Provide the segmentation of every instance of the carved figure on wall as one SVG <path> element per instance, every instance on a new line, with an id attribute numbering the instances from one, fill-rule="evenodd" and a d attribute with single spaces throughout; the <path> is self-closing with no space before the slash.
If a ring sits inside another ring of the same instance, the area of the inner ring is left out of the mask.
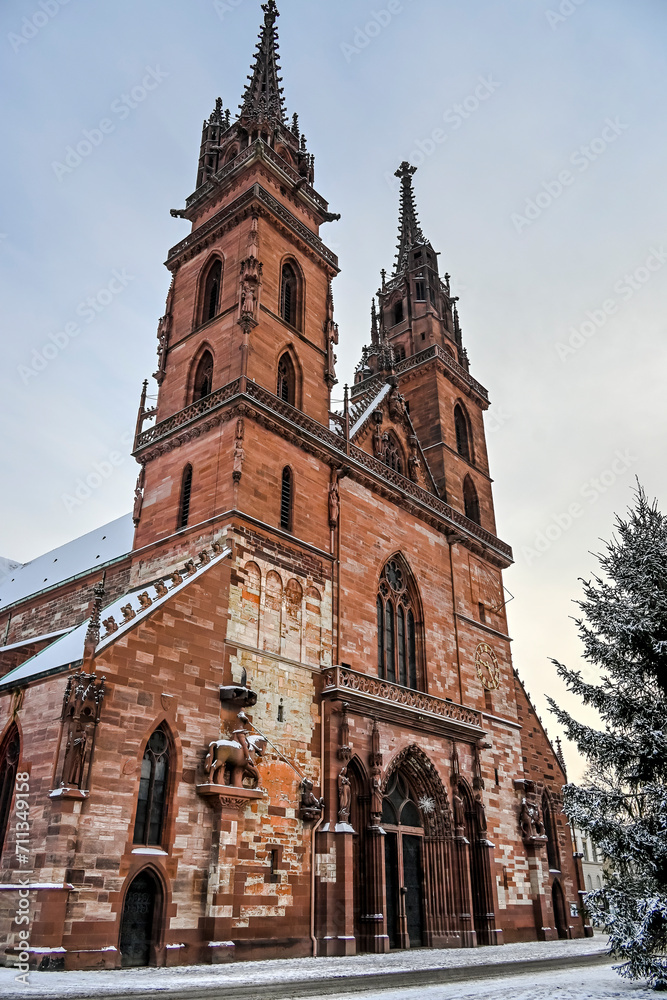
<path id="1" fill-rule="evenodd" d="M 258 787 L 260 780 L 260 776 L 256 761 L 262 756 L 266 746 L 266 740 L 262 737 L 248 732 L 249 722 L 244 713 L 239 713 L 242 725 L 232 733 L 232 739 L 221 739 L 210 743 L 205 763 L 205 770 L 211 784 L 221 784 L 220 778 L 224 775 L 225 768 L 229 768 L 231 777 L 230 785 L 234 787 L 243 787 L 244 779 L 248 778 L 255 783 L 252 787 Z"/>
<path id="2" fill-rule="evenodd" d="M 474 808 L 478 827 L 480 834 L 485 835 L 488 828 L 485 808 L 481 799 L 481 795 L 477 794 L 474 801 Z"/>
<path id="3" fill-rule="evenodd" d="M 418 438 L 414 435 L 410 435 L 410 442 L 411 452 L 408 461 L 408 475 L 412 482 L 419 482 L 419 476 L 420 462 L 418 452 Z"/>
<path id="4" fill-rule="evenodd" d="M 352 751 L 350 745 L 350 738 L 348 714 L 348 703 L 343 702 L 341 708 L 341 722 L 339 730 L 339 744 L 337 752 L 338 759 L 347 763 L 350 759 L 352 755 Z"/>
<path id="5" fill-rule="evenodd" d="M 164 380 L 166 372 L 166 364 L 172 321 L 172 308 L 174 293 L 174 279 L 172 278 L 166 302 L 165 311 L 165 315 L 159 319 L 157 334 L 158 342 L 157 357 L 158 355 L 158 365 L 157 370 L 153 375 L 160 387 Z"/>
<path id="6" fill-rule="evenodd" d="M 162 581 L 160 581 L 153 586 L 155 590 L 157 599 L 160 599 L 168 594 L 168 589 Z"/>
<path id="7" fill-rule="evenodd" d="M 195 575 L 197 571 L 197 567 L 192 559 L 191 559 L 186 562 L 184 569 L 184 572 L 189 576 Z"/>
<path id="8" fill-rule="evenodd" d="M 313 784 L 312 780 L 308 778 L 304 778 L 301 784 L 300 816 L 304 822 L 310 822 L 318 819 L 320 816 L 324 807 L 324 799 L 316 797 L 313 792 Z"/>
<path id="9" fill-rule="evenodd" d="M 454 817 L 455 830 L 456 836 L 461 837 L 465 835 L 465 813 L 464 802 L 457 789 L 455 789 L 452 796 Z"/>
<path id="10" fill-rule="evenodd" d="M 345 765 L 339 773 L 337 782 L 338 786 L 339 809 L 338 812 L 338 823 L 349 823 L 349 819 L 351 806 L 351 787 L 349 778 L 347 776 L 347 765 Z"/>
<path id="11" fill-rule="evenodd" d="M 141 610 L 146 610 L 151 607 L 153 602 L 147 592 L 142 592 L 144 593 L 138 595 L 138 600 Z"/>
<path id="12" fill-rule="evenodd" d="M 378 824 L 382 814 L 383 798 L 382 782 L 379 774 L 375 773 L 372 777 L 371 782 L 371 815 Z"/>
<path id="13" fill-rule="evenodd" d="M 172 587 L 176 587 L 183 583 L 183 578 L 181 574 L 177 571 L 172 574 L 170 578 L 172 583 Z"/>
<path id="14" fill-rule="evenodd" d="M 121 612 L 123 615 L 124 621 L 127 622 L 132 620 L 136 617 L 136 613 L 130 604 L 121 607 Z"/>
<path id="15" fill-rule="evenodd" d="M 338 481 L 338 476 L 336 470 L 332 470 L 332 475 L 329 487 L 328 499 L 329 507 L 329 526 L 333 529 L 337 526 L 340 512 L 340 497 Z"/>
<path id="16" fill-rule="evenodd" d="M 245 279 L 242 283 L 241 290 L 241 311 L 242 315 L 250 316 L 254 316 L 255 308 L 255 286 L 252 280 Z"/>
<path id="17" fill-rule="evenodd" d="M 69 677 L 64 696 L 61 718 L 62 724 L 62 738 L 65 742 L 60 784 L 64 788 L 85 789 L 87 776 L 86 769 L 90 765 L 94 743 L 95 731 L 98 724 L 105 687 L 105 677 L 98 679 L 96 675 L 79 672 Z"/>
<path id="18" fill-rule="evenodd" d="M 245 452 L 243 446 L 244 439 L 245 425 L 243 418 L 239 417 L 237 421 L 235 442 L 233 458 L 233 482 L 238 483 L 241 478 L 245 456 Z"/>
<path id="19" fill-rule="evenodd" d="M 134 495 L 133 516 L 133 522 L 136 527 L 139 523 L 141 515 L 143 503 L 143 494 L 145 479 L 145 466 L 142 465 L 136 482 Z"/>

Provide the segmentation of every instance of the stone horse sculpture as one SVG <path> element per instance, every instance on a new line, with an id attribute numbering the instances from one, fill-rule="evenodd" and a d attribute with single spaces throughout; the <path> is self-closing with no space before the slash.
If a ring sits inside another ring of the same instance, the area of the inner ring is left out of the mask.
<path id="1" fill-rule="evenodd" d="M 256 735 L 243 734 L 247 749 L 236 739 L 222 739 L 210 743 L 204 767 L 210 784 L 221 784 L 218 778 L 224 776 L 224 769 L 229 766 L 231 773 L 231 787 L 243 787 L 244 778 L 250 777 L 259 785 L 260 775 L 256 765 L 257 759 L 261 757 L 266 747 L 266 741 L 263 737 Z"/>

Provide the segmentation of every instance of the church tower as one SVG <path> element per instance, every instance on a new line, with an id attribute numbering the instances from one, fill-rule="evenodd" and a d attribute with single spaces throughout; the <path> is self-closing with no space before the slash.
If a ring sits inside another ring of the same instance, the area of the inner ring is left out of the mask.
<path id="1" fill-rule="evenodd" d="M 353 400 L 365 391 L 375 378 L 395 374 L 409 409 L 410 416 L 441 497 L 492 534 L 496 530 L 482 413 L 489 407 L 488 391 L 470 375 L 468 356 L 463 344 L 456 297 L 451 294 L 449 273 L 439 276 L 438 254 L 424 234 L 417 213 L 413 184 L 416 168 L 404 161 L 396 173 L 400 181 L 399 241 L 393 274 L 389 278 L 383 270 L 377 308 L 373 299 L 371 342 L 365 349 L 356 373 Z"/>
<path id="2" fill-rule="evenodd" d="M 272 526 L 301 520 L 301 510 L 280 510 L 287 502 L 283 471 L 266 468 L 259 444 L 233 416 L 243 417 L 243 405 L 232 412 L 226 403 L 249 392 L 261 407 L 266 392 L 300 415 L 328 425 L 330 389 L 336 383 L 334 345 L 337 341 L 331 284 L 338 271 L 337 258 L 319 238 L 321 224 L 337 219 L 314 186 L 314 162 L 296 114 L 288 122 L 279 69 L 276 4 L 268 0 L 252 69 L 237 116 L 233 116 L 220 99 L 203 126 L 196 189 L 183 208 L 171 213 L 192 223 L 191 233 L 169 252 L 166 264 L 172 276 L 166 309 L 158 330 L 157 402 L 148 407 L 146 390 L 140 407 L 135 454 L 142 467 L 136 494 L 137 550 L 195 525 L 209 523 L 231 509 L 252 510 Z M 265 482 L 263 493 L 244 494 L 242 474 L 250 465 Z"/>

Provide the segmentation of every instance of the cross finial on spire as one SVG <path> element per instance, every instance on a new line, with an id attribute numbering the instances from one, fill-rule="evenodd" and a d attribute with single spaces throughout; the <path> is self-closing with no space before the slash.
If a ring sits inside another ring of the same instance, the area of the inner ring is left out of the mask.
<path id="1" fill-rule="evenodd" d="M 408 264 L 408 254 L 413 247 L 427 242 L 418 220 L 413 188 L 412 178 L 418 169 L 405 160 L 394 175 L 401 180 L 401 192 L 399 226 L 399 243 L 397 249 L 397 255 L 396 274 L 403 272 Z"/>
<path id="2" fill-rule="evenodd" d="M 241 108 L 241 114 L 254 119 L 275 118 L 284 123 L 286 118 L 278 57 L 278 37 L 275 23 L 279 13 L 274 0 L 269 0 L 261 6 L 264 13 L 264 24 L 260 34 L 251 77 L 243 97 Z"/>

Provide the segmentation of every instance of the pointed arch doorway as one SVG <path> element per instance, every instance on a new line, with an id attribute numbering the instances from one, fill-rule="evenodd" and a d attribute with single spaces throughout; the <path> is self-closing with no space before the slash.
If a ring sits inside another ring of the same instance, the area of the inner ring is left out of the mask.
<path id="1" fill-rule="evenodd" d="M 424 835 L 423 820 L 413 792 L 401 771 L 397 770 L 391 778 L 383 801 L 382 824 L 385 834 L 385 871 L 387 932 L 391 949 L 422 947 L 424 935 Z"/>
<path id="2" fill-rule="evenodd" d="M 163 899 L 162 887 L 156 875 L 149 869 L 144 869 L 134 878 L 126 893 L 121 922 L 120 941 L 121 963 L 122 967 L 138 967 L 147 966 L 154 963 Z"/>
<path id="3" fill-rule="evenodd" d="M 555 926 L 559 939 L 565 939 L 569 937 L 568 921 L 564 896 L 561 885 L 558 880 L 554 880 L 552 888 L 552 901 Z"/>

